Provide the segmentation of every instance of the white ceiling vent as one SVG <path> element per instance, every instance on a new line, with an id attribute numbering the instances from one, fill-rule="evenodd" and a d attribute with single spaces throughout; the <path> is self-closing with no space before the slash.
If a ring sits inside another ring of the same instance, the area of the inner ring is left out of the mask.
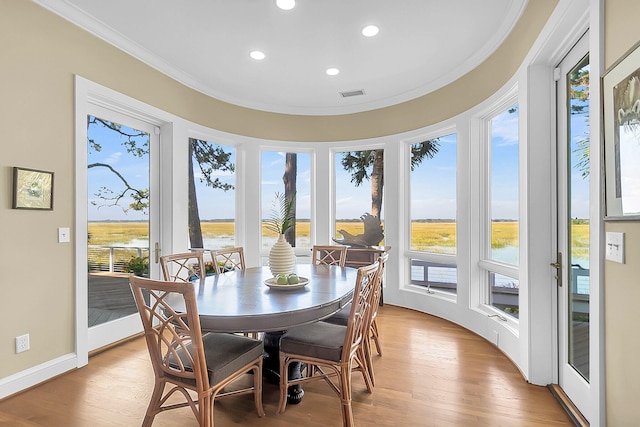
<path id="1" fill-rule="evenodd" d="M 363 89 L 358 89 L 360 90 L 356 90 L 341 92 L 338 93 L 344 98 L 356 96 L 360 96 L 365 95 L 365 93 Z"/>

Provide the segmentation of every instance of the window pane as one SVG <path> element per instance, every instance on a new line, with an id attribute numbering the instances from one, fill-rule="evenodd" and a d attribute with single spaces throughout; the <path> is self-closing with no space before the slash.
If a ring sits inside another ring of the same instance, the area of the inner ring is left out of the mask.
<path id="1" fill-rule="evenodd" d="M 490 271 L 489 276 L 491 305 L 516 318 L 519 318 L 519 280 L 506 276 L 491 272 Z"/>
<path id="2" fill-rule="evenodd" d="M 276 193 L 285 194 L 285 181 L 290 182 L 291 190 L 296 195 L 295 218 L 295 226 L 287 237 L 291 239 L 290 244 L 296 248 L 310 248 L 310 216 L 311 206 L 310 187 L 311 155 L 306 153 L 263 151 L 261 165 L 262 177 L 261 191 L 262 197 L 262 253 L 267 254 L 279 236 L 264 227 L 264 220 L 271 217 L 276 199 Z M 306 254 L 308 259 L 310 252 Z"/>
<path id="3" fill-rule="evenodd" d="M 206 141 L 190 138 L 190 149 L 189 206 L 189 238 L 191 248 L 219 249 L 236 246 L 235 233 L 235 159 L 236 151 L 234 147 L 222 145 Z"/>
<path id="4" fill-rule="evenodd" d="M 348 240 L 350 235 L 359 235 L 364 233 L 364 223 L 361 218 L 364 214 L 370 214 L 382 220 L 382 209 L 384 174 L 384 149 L 372 150 L 341 152 L 335 154 L 335 202 L 336 210 L 335 237 L 340 240 L 344 238 Z M 383 244 L 382 240 L 372 244 Z"/>
<path id="5" fill-rule="evenodd" d="M 457 267 L 454 265 L 445 264 L 415 259 L 411 259 L 411 283 L 415 285 L 423 286 L 429 289 L 436 289 L 443 292 L 456 293 L 457 289 Z"/>
<path id="6" fill-rule="evenodd" d="M 568 338 L 569 362 L 585 379 L 589 380 L 590 373 L 589 368 L 590 355 L 589 350 L 590 309 L 589 252 L 590 239 L 589 230 L 589 188 L 590 184 L 589 173 L 589 147 L 590 141 L 589 130 L 590 126 L 589 115 L 589 57 L 585 56 L 568 75 L 568 93 L 569 105 L 567 121 L 569 125 L 567 142 L 569 153 L 569 168 L 570 174 L 568 179 L 569 205 L 569 216 L 568 220 L 570 260 L 569 280 L 571 284 L 567 309 L 569 320 Z"/>
<path id="7" fill-rule="evenodd" d="M 446 136 L 412 145 L 410 154 L 411 176 L 411 250 L 447 254 L 456 254 L 456 148 L 457 134 L 451 134 Z"/>
<path id="8" fill-rule="evenodd" d="M 514 105 L 491 119 L 490 127 L 491 133 L 491 156 L 490 163 L 491 195 L 490 205 L 491 215 L 491 247 L 490 256 L 492 260 L 514 265 L 519 265 L 519 237 L 518 233 L 519 213 L 519 194 L 518 185 L 519 181 L 518 146 L 518 103 Z"/>

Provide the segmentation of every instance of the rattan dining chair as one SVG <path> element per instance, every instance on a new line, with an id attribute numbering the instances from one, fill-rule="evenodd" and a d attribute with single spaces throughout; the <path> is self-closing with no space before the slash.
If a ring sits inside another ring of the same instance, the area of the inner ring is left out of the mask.
<path id="1" fill-rule="evenodd" d="M 175 282 L 187 282 L 192 281 L 196 277 L 201 279 L 205 277 L 206 273 L 205 265 L 202 252 L 188 252 L 162 256 L 160 258 L 160 262 L 164 280 Z"/>
<path id="2" fill-rule="evenodd" d="M 324 379 L 341 400 L 343 425 L 349 427 L 354 425 L 353 413 L 351 404 L 352 370 L 356 368 L 361 371 L 368 391 L 372 393 L 373 387 L 365 363 L 363 345 L 365 338 L 372 297 L 380 269 L 377 263 L 359 268 L 356 280 L 349 319 L 347 326 L 337 325 L 325 322 L 319 322 L 290 329 L 281 337 L 279 354 L 280 370 L 280 393 L 278 413 L 283 413 L 286 409 L 288 388 L 293 385 Z M 300 378 L 289 378 L 289 364 L 299 362 L 307 365 Z"/>
<path id="3" fill-rule="evenodd" d="M 348 246 L 339 245 L 314 245 L 312 249 L 312 264 L 335 265 L 345 267 Z"/>
<path id="4" fill-rule="evenodd" d="M 224 272 L 234 270 L 245 270 L 245 265 L 244 252 L 242 247 L 235 247 L 231 248 L 213 251 L 211 251 L 211 257 L 216 269 L 216 274 L 221 274 Z M 246 332 L 242 335 L 258 339 L 261 337 L 261 333 L 257 332 Z"/>
<path id="5" fill-rule="evenodd" d="M 372 301 L 371 314 L 369 321 L 369 333 L 368 338 L 364 343 L 367 367 L 372 382 L 375 386 L 375 378 L 373 369 L 371 340 L 373 340 L 378 355 L 382 357 L 382 347 L 380 341 L 379 329 L 377 323 L 377 317 L 382 291 L 382 282 L 386 265 L 389 255 L 385 253 L 379 256 L 378 260 L 381 270 L 378 279 L 378 283 L 375 289 L 374 298 Z M 335 314 L 324 320 L 326 322 L 346 326 L 347 324 L 351 308 L 350 304 L 348 304 Z"/>
<path id="6" fill-rule="evenodd" d="M 245 270 L 245 265 L 244 252 L 242 247 L 233 247 L 235 248 L 224 249 L 213 251 L 211 253 L 212 259 L 216 269 L 217 274 L 221 274 L 225 271 L 236 269 L 241 270 Z"/>
<path id="7" fill-rule="evenodd" d="M 217 398 L 253 393 L 256 411 L 260 417 L 265 415 L 262 402 L 262 368 L 264 347 L 262 341 L 231 334 L 208 333 L 202 336 L 195 295 L 194 283 L 161 281 L 132 276 L 129 280 L 144 329 L 145 338 L 154 372 L 155 384 L 142 425 L 150 426 L 159 412 L 190 406 L 200 426 L 214 427 L 214 403 Z M 225 387 L 249 373 L 253 373 L 253 385 L 239 390 L 223 391 Z M 181 394 L 184 400 L 176 401 L 174 394 Z M 167 301 L 170 296 L 174 299 L 170 306 Z"/>

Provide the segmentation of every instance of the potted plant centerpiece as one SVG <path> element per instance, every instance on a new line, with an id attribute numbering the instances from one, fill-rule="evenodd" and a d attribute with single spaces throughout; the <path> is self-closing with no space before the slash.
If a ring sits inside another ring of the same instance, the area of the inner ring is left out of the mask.
<path id="1" fill-rule="evenodd" d="M 295 253 L 292 247 L 286 240 L 284 235 L 294 224 L 295 193 L 288 199 L 284 193 L 276 193 L 271 216 L 265 221 L 267 229 L 274 232 L 278 235 L 278 239 L 271 249 L 269 255 L 269 266 L 272 273 L 275 277 L 279 274 L 292 274 L 295 263 Z"/>

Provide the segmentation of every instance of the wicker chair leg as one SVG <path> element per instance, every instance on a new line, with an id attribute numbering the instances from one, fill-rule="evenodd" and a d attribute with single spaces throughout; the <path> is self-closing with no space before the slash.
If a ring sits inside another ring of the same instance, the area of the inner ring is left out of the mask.
<path id="1" fill-rule="evenodd" d="M 343 425 L 345 427 L 353 427 L 355 422 L 354 421 L 352 406 L 351 401 L 351 367 L 342 367 L 339 377 L 340 384 L 341 402 L 342 407 Z"/>
<path id="2" fill-rule="evenodd" d="M 378 355 L 382 357 L 382 350 L 379 338 L 379 333 L 377 324 L 376 319 L 374 319 L 371 325 L 371 329 L 372 337 L 374 341 Z"/>

